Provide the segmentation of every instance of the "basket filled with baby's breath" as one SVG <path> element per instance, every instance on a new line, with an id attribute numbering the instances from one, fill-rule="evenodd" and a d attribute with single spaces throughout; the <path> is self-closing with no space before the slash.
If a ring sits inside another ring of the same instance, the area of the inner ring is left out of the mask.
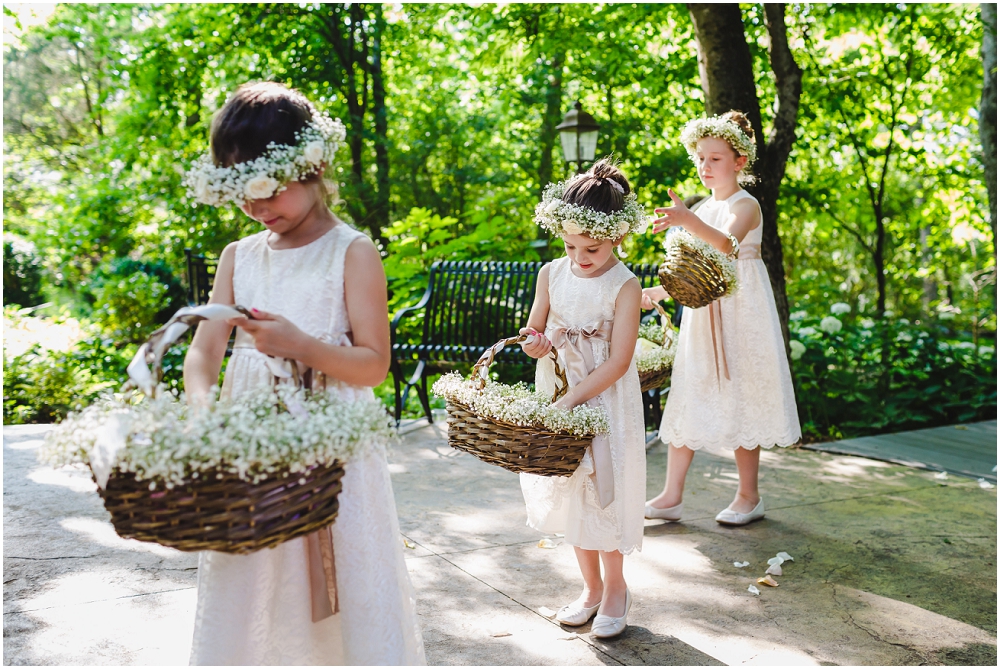
<path id="1" fill-rule="evenodd" d="M 375 398 L 345 399 L 322 388 L 314 391 L 311 374 L 289 373 L 295 384 L 278 383 L 229 398 L 209 398 L 190 407 L 186 399 L 157 384 L 161 355 L 181 333 L 176 316 L 143 346 L 129 370 L 141 387 L 107 395 L 82 410 L 71 414 L 50 432 L 39 457 L 53 466 L 89 466 L 116 531 L 122 537 L 154 542 L 184 551 L 210 550 L 231 553 L 248 553 L 326 528 L 336 519 L 345 463 L 385 444 L 395 433 L 386 410 Z M 154 379 L 135 372 L 148 354 L 154 363 Z M 219 305 L 214 306 L 217 318 L 233 317 Z"/>
<path id="2" fill-rule="evenodd" d="M 433 393 L 446 399 L 449 444 L 456 449 L 469 453 L 488 463 L 497 465 L 510 471 L 548 476 L 570 476 L 575 471 L 595 436 L 609 432 L 607 416 L 601 408 L 583 405 L 567 410 L 553 405 L 568 389 L 567 379 L 554 351 L 550 353 L 554 363 L 557 381 L 555 393 L 551 395 L 532 389 L 522 383 L 507 385 L 490 379 L 488 371 L 495 357 L 503 347 L 525 341 L 527 336 L 521 335 L 502 340 L 486 351 L 476 363 L 469 380 L 456 372 L 443 375 L 433 386 Z"/>
<path id="3" fill-rule="evenodd" d="M 635 352 L 635 361 L 639 374 L 641 390 L 645 392 L 661 387 L 670 379 L 677 346 L 677 331 L 673 326 L 666 311 L 657 303 L 653 304 L 660 316 L 660 323 L 651 322 L 640 326 Z"/>
<path id="4" fill-rule="evenodd" d="M 737 283 L 735 259 L 738 255 L 739 245 L 734 236 L 728 235 L 732 245 L 732 252 L 725 254 L 703 240 L 680 228 L 673 228 L 665 239 L 665 259 L 657 272 L 662 286 L 677 303 L 690 308 L 700 308 L 731 294 L 737 289 Z"/>

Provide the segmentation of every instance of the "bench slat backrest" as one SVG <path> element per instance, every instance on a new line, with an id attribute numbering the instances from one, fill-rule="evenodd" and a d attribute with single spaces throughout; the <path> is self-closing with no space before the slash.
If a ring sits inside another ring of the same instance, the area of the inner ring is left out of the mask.
<path id="1" fill-rule="evenodd" d="M 430 275 L 431 297 L 425 314 L 423 340 L 424 345 L 488 347 L 505 337 L 513 336 L 526 324 L 534 297 L 537 275 L 544 262 L 504 262 L 444 261 L 433 264 Z M 658 285 L 657 266 L 652 264 L 627 264 L 628 268 L 635 273 L 643 287 Z"/>

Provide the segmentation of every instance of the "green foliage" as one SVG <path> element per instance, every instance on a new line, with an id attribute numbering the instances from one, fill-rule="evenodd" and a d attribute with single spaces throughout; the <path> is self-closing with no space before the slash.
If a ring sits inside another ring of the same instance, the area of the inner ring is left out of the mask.
<path id="1" fill-rule="evenodd" d="M 12 235 L 5 235 L 3 243 L 3 304 L 27 307 L 36 306 L 42 302 L 41 290 L 42 282 L 42 266 L 34 245 Z"/>
<path id="2" fill-rule="evenodd" d="M 793 362 L 793 375 L 800 418 L 806 439 L 848 438 L 868 434 L 912 429 L 996 418 L 996 351 L 994 347 L 982 347 L 977 351 L 971 342 L 950 340 L 941 324 L 913 324 L 906 320 L 846 322 L 837 332 L 822 330 L 821 319 L 806 317 L 792 322 L 792 340 L 805 346 Z"/>
<path id="3" fill-rule="evenodd" d="M 102 264 L 88 283 L 86 295 L 107 334 L 121 343 L 141 342 L 159 325 L 165 323 L 174 312 L 185 304 L 185 290 L 166 265 L 161 262 L 152 263 L 123 258 Z"/>
<path id="4" fill-rule="evenodd" d="M 25 353 L 4 361 L 4 424 L 56 422 L 66 416 L 68 412 L 79 408 L 95 398 L 101 391 L 112 386 L 113 382 L 106 381 L 86 368 L 76 365 L 72 355 L 58 352 L 44 351 L 37 345 Z"/>

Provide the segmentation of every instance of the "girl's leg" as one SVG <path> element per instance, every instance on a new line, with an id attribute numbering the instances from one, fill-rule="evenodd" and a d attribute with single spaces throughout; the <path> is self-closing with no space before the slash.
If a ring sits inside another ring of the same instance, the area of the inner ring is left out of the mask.
<path id="1" fill-rule="evenodd" d="M 623 574 L 623 555 L 620 551 L 607 552 L 601 551 L 600 556 L 604 566 L 604 588 L 602 604 L 598 612 L 599 614 L 618 618 L 625 615 L 626 595 L 626 585 Z"/>
<path id="2" fill-rule="evenodd" d="M 667 469 L 664 489 L 660 494 L 646 503 L 652 507 L 662 509 L 670 508 L 680 504 L 683 498 L 683 492 L 687 472 L 694 456 L 694 451 L 685 446 L 675 447 L 668 445 Z"/>
<path id="3" fill-rule="evenodd" d="M 750 513 L 760 501 L 758 486 L 758 475 L 759 471 L 760 447 L 750 450 L 741 447 L 736 449 L 734 453 L 739 477 L 739 483 L 736 496 L 729 508 L 738 513 Z"/>
<path id="4" fill-rule="evenodd" d="M 584 587 L 583 592 L 577 602 L 584 607 L 591 607 L 596 605 L 602 600 L 604 585 L 601 575 L 600 559 L 598 551 L 582 549 L 578 547 L 574 548 L 584 581 Z"/>

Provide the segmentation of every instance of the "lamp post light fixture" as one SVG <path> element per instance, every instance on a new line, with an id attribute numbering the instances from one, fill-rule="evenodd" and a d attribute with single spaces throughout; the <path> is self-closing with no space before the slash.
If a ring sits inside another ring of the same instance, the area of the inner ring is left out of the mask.
<path id="1" fill-rule="evenodd" d="M 566 114 L 562 122 L 555 128 L 559 131 L 564 158 L 568 163 L 577 163 L 577 173 L 583 173 L 583 164 L 594 160 L 600 126 L 592 116 L 583 110 L 580 102 L 576 101 L 573 109 Z"/>

